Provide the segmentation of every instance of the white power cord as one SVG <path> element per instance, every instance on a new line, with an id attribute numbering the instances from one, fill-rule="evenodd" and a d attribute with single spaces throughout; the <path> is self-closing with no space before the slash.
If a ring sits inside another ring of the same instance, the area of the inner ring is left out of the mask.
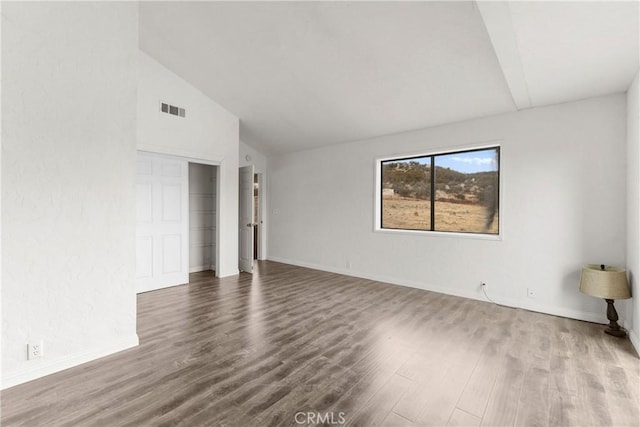
<path id="1" fill-rule="evenodd" d="M 497 303 L 490 298 L 487 293 L 486 290 L 487 285 L 484 282 L 481 284 L 483 293 L 486 299 L 490 302 L 494 304 L 503 307 L 512 308 L 514 307 L 510 307 Z"/>

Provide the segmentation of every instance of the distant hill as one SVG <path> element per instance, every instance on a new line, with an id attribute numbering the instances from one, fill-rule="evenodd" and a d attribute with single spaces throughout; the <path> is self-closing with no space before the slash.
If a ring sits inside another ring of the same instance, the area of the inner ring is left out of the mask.
<path id="1" fill-rule="evenodd" d="M 493 203 L 497 189 L 498 179 L 498 172 L 488 172 L 464 173 L 447 168 L 436 166 L 435 175 L 436 200 L 465 203 L 481 204 Z M 411 161 L 412 162 L 400 162 L 384 163 L 382 170 L 382 183 L 384 189 L 392 189 L 394 194 L 398 196 L 421 199 L 431 199 L 430 166 Z"/>

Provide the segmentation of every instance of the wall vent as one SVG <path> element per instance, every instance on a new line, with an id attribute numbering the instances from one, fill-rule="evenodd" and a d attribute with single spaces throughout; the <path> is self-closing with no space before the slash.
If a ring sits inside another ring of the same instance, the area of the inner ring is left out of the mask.
<path id="1" fill-rule="evenodd" d="M 185 116 L 185 109 L 164 102 L 160 102 L 160 111 L 164 113 L 166 113 L 184 118 Z"/>

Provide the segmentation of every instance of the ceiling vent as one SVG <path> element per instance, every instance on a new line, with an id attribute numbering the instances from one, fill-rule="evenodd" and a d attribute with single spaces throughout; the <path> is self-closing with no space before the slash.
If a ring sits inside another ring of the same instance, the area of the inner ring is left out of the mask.
<path id="1" fill-rule="evenodd" d="M 160 111 L 164 113 L 166 113 L 184 118 L 185 116 L 185 109 L 180 107 L 168 104 L 169 103 L 160 102 Z"/>

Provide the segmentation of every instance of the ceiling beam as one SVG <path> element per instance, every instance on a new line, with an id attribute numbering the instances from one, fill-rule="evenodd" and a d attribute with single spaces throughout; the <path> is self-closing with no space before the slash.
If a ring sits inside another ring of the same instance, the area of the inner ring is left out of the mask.
<path id="1" fill-rule="evenodd" d="M 496 55 L 515 104 L 518 110 L 524 109 L 533 107 L 525 75 L 514 29 L 509 5 L 507 1 L 496 2 L 492 1 L 475 1 L 481 15 L 488 33 Z"/>

